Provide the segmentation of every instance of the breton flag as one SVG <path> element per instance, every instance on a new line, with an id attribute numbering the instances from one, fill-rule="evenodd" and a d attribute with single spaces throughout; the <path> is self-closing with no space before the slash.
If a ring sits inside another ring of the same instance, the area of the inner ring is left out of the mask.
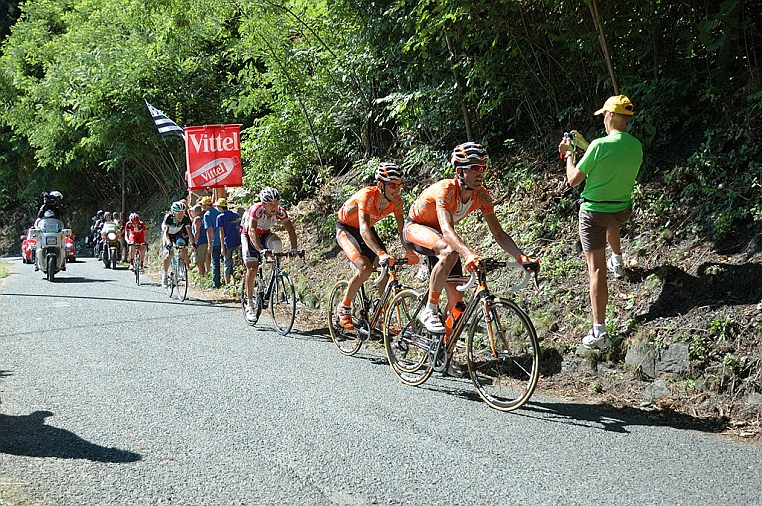
<path id="1" fill-rule="evenodd" d="M 161 136 L 164 137 L 175 135 L 185 137 L 185 133 L 183 129 L 170 119 L 161 111 L 154 107 L 145 100 L 147 106 L 154 122 Z"/>

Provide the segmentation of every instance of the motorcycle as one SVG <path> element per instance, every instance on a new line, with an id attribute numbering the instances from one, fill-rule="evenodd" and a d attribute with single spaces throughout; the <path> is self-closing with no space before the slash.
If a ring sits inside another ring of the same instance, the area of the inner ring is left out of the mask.
<path id="1" fill-rule="evenodd" d="M 65 237 L 65 244 L 66 258 L 67 262 L 76 262 L 77 252 L 77 244 L 75 240 L 75 236 L 73 233 L 69 236 Z"/>
<path id="2" fill-rule="evenodd" d="M 105 223 L 101 231 L 102 240 L 100 248 L 100 258 L 103 262 L 105 268 L 116 269 L 118 259 L 121 258 L 121 246 L 120 242 L 121 234 L 117 224 L 113 223 Z"/>
<path id="3" fill-rule="evenodd" d="M 59 219 L 47 217 L 38 220 L 34 227 L 29 230 L 36 242 L 35 255 L 35 265 L 38 270 L 42 270 L 46 275 L 48 281 L 53 282 L 56 273 L 66 270 L 65 238 L 71 235 L 71 229 L 63 228 L 63 224 Z"/>

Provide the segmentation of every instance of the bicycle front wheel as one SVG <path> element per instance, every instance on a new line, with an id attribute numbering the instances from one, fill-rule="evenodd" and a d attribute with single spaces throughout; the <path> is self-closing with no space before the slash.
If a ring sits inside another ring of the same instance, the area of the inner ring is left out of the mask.
<path id="1" fill-rule="evenodd" d="M 512 411 L 524 405 L 530 398 L 536 386 L 539 375 L 539 343 L 535 329 L 528 315 L 515 303 L 509 299 L 495 298 L 487 302 L 487 310 L 474 311 L 466 343 L 469 374 L 474 385 L 481 398 L 490 406 L 501 411 Z"/>
<path id="2" fill-rule="evenodd" d="M 135 276 L 136 284 L 140 286 L 140 254 L 138 253 L 134 256 L 133 263 L 133 267 Z"/>
<path id="3" fill-rule="evenodd" d="M 424 303 L 423 295 L 412 289 L 406 289 L 399 292 L 390 302 L 386 309 L 384 331 L 384 345 L 389 364 L 393 372 L 402 383 L 413 386 L 422 384 L 430 377 L 433 371 L 429 355 L 431 347 L 431 337 L 417 317 Z"/>
<path id="4" fill-rule="evenodd" d="M 177 268 L 176 264 L 172 263 L 171 267 L 168 273 L 167 285 L 166 286 L 167 293 L 170 298 L 173 296 L 176 282 Z"/>
<path id="5" fill-rule="evenodd" d="M 296 299 L 294 285 L 290 278 L 286 272 L 282 271 L 275 275 L 270 298 L 270 310 L 274 327 L 277 332 L 282 335 L 286 335 L 291 329 L 294 322 L 296 310 Z"/>
<path id="6" fill-rule="evenodd" d="M 329 299 L 328 325 L 331 338 L 338 349 L 342 354 L 349 356 L 354 355 L 360 349 L 362 342 L 358 328 L 359 323 L 361 319 L 354 317 L 362 307 L 362 303 L 359 294 L 355 297 L 353 308 L 354 313 L 352 320 L 356 327 L 355 330 L 347 330 L 341 326 L 339 319 L 339 306 L 346 292 L 348 285 L 347 281 L 340 281 L 334 286 Z"/>
<path id="7" fill-rule="evenodd" d="M 176 282 L 177 284 L 178 298 L 181 302 L 186 300 L 188 288 L 188 274 L 186 265 L 184 260 L 182 258 L 178 260 L 177 277 Z"/>

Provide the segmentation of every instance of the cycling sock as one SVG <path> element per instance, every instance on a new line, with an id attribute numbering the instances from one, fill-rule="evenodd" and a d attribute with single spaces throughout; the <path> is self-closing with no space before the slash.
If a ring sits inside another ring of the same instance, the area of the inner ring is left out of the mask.
<path id="1" fill-rule="evenodd" d="M 435 292 L 431 290 L 429 290 L 428 303 L 428 307 L 435 310 L 438 306 L 438 302 L 441 295 L 441 292 Z"/>
<path id="2" fill-rule="evenodd" d="M 345 297 L 344 297 L 342 301 L 342 305 L 343 305 L 346 307 L 351 307 L 352 303 L 351 298 Z"/>

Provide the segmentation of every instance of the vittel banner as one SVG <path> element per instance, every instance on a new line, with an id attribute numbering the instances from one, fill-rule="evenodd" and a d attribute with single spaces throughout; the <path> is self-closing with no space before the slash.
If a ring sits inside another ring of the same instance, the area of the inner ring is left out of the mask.
<path id="1" fill-rule="evenodd" d="M 194 190 L 206 188 L 242 186 L 242 166 L 240 158 L 240 124 L 210 125 L 185 127 L 185 133 L 187 171 L 186 176 L 189 189 Z"/>

